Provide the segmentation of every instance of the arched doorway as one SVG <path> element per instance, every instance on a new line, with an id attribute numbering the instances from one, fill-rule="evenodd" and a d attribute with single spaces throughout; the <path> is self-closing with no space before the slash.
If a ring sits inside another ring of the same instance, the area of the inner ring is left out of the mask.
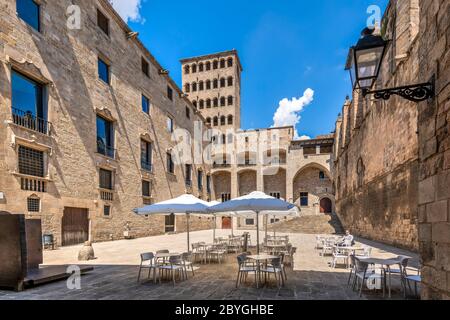
<path id="1" fill-rule="evenodd" d="M 320 201 L 320 213 L 325 214 L 331 214 L 332 212 L 332 201 L 328 198 L 322 198 Z"/>

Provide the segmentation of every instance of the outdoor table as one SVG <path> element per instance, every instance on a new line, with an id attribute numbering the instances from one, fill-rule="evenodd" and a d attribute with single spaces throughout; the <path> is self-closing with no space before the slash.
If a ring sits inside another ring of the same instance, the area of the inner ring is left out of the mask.
<path id="1" fill-rule="evenodd" d="M 208 256 L 207 258 L 208 250 L 210 250 L 213 246 L 214 248 L 214 244 L 199 244 L 199 247 L 203 249 L 202 250 L 204 254 L 204 263 L 207 264 L 207 260 Z"/>
<path id="2" fill-rule="evenodd" d="M 383 267 L 383 270 L 385 266 L 389 274 L 388 277 L 388 286 L 389 286 L 388 290 L 389 294 L 389 298 L 391 298 L 391 272 L 390 270 L 391 266 L 396 265 L 400 265 L 401 263 L 401 259 L 399 258 L 382 259 L 378 258 L 361 258 L 360 261 L 373 265 L 379 265 Z"/>
<path id="3" fill-rule="evenodd" d="M 277 258 L 279 257 L 271 255 L 265 254 L 258 254 L 260 255 L 255 255 L 247 256 L 247 258 L 253 260 L 257 262 L 257 288 L 259 288 L 260 280 L 261 282 L 260 268 L 261 262 L 264 261 L 272 260 Z"/>
<path id="4" fill-rule="evenodd" d="M 181 255 L 180 253 L 160 253 L 155 255 L 156 260 L 159 259 L 163 259 L 164 263 L 169 259 L 172 257 L 182 256 Z"/>

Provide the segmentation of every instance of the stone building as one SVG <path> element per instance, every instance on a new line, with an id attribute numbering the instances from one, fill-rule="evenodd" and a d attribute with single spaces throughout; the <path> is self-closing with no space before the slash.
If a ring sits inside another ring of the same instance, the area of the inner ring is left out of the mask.
<path id="1" fill-rule="evenodd" d="M 370 96 L 363 98 L 359 92 L 354 92 L 352 101 L 347 100 L 336 125 L 335 164 L 336 211 L 345 227 L 362 236 L 420 251 L 422 259 L 423 299 L 450 299 L 450 293 L 450 177 L 450 135 L 450 2 L 445 0 L 428 1 L 408 0 L 391 0 L 385 13 L 381 30 L 384 37 L 390 41 L 375 90 L 428 82 L 434 78 L 436 87 L 435 97 L 428 101 L 414 103 L 394 95 L 387 101 L 376 101 Z"/>
<path id="2" fill-rule="evenodd" d="M 172 150 L 176 144 L 172 137 L 172 131 L 182 128 L 193 135 L 195 123 L 203 123 L 204 119 L 170 77 L 106 0 L 76 1 L 81 17 L 79 28 L 71 25 L 69 9 L 75 2 L 69 0 L 47 1 L 0 0 L 0 179 L 0 211 L 26 214 L 28 218 L 41 218 L 44 233 L 54 234 L 59 244 L 68 245 L 88 240 L 101 241 L 122 238 L 125 230 L 131 229 L 131 234 L 136 237 L 186 230 L 183 217 L 138 217 L 131 210 L 155 201 L 160 201 L 190 192 L 207 200 L 211 185 L 208 165 L 174 165 Z M 192 219 L 192 229 L 211 228 L 211 219 Z"/>

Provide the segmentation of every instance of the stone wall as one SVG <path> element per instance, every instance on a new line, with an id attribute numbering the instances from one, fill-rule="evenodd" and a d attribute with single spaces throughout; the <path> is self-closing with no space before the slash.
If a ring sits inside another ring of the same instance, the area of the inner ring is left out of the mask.
<path id="1" fill-rule="evenodd" d="M 41 15 L 42 29 L 39 33 L 17 17 L 15 1 L 0 0 L 0 104 L 0 192 L 5 192 L 5 199 L 0 201 L 0 210 L 26 214 L 30 218 L 42 218 L 44 233 L 52 233 L 61 241 L 61 220 L 66 207 L 84 208 L 89 210 L 90 236 L 93 241 L 102 241 L 122 238 L 125 225 L 129 222 L 134 236 L 146 236 L 164 233 L 164 217 L 147 218 L 134 215 L 132 209 L 143 205 L 141 179 L 151 181 L 153 202 L 161 201 L 190 192 L 205 199 L 209 197 L 205 192 L 197 189 L 197 169 L 204 169 L 204 187 L 209 169 L 207 165 L 193 166 L 193 188 L 186 189 L 183 166 L 176 166 L 175 174 L 166 173 L 166 153 L 174 148 L 176 144 L 167 128 L 167 117 L 173 118 L 176 128 L 182 128 L 194 134 L 194 121 L 205 121 L 187 98 L 183 97 L 182 92 L 138 39 L 127 38 L 129 29 L 107 1 L 75 1 L 81 8 L 81 30 L 68 30 L 66 10 L 74 1 L 41 1 Z M 48 117 L 52 124 L 51 136 L 45 135 L 14 125 L 11 121 L 11 74 L 13 68 L 45 84 L 48 95 Z M 49 186 L 46 193 L 22 191 L 20 184 L 21 176 L 17 174 L 17 149 L 19 145 L 25 145 L 45 152 L 47 167 L 45 181 Z M 111 160 L 97 153 L 96 128 L 96 117 L 98 113 L 114 122 L 116 158 Z M 108 202 L 112 207 L 112 214 L 107 217 L 102 214 L 105 202 L 101 200 L 98 177 L 100 168 L 112 170 L 115 174 L 114 201 Z M 140 143 L 141 137 L 153 143 L 153 172 L 141 171 L 140 154 Z M 98 56 L 111 63 L 111 85 L 98 80 L 97 64 Z M 106 35 L 97 25 L 97 7 L 110 19 L 110 36 Z M 27 213 L 27 198 L 33 194 L 41 199 L 41 213 Z M 142 93 L 149 98 L 152 104 L 150 114 L 142 113 L 141 104 Z M 149 77 L 140 70 L 142 57 L 149 63 Z M 205 227 L 207 223 L 195 219 L 193 229 Z M 173 91 L 173 101 L 167 97 L 168 85 Z M 186 115 L 186 108 L 191 109 L 189 120 Z"/>
<path id="2" fill-rule="evenodd" d="M 411 249 L 418 250 L 417 231 L 417 203 L 418 165 L 417 104 L 396 96 L 387 101 L 373 101 L 370 96 L 364 97 L 355 90 L 352 101 L 346 100 L 336 126 L 335 162 L 334 179 L 336 191 L 336 210 L 345 228 L 357 235 Z M 376 88 L 393 87 L 417 82 L 418 74 L 418 53 L 419 47 L 417 39 L 417 0 L 397 0 L 390 3 L 384 17 L 382 31 L 386 39 L 392 39 L 388 46 Z"/>
<path id="3" fill-rule="evenodd" d="M 423 280 L 422 298 L 427 299 L 450 299 L 450 133 L 450 2 L 445 0 L 420 1 L 420 21 L 419 82 L 427 82 L 434 75 L 436 80 L 436 97 L 431 101 L 419 103 L 419 146 L 420 150 L 419 203 L 419 232 L 420 250 L 423 262 L 422 276 Z"/>

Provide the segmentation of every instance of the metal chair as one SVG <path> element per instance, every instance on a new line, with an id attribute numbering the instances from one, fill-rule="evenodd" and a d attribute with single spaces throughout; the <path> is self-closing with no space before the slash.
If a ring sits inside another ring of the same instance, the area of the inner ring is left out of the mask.
<path id="1" fill-rule="evenodd" d="M 169 263 L 161 266 L 159 266 L 159 271 L 167 271 L 172 279 L 174 287 L 176 284 L 176 277 L 178 273 L 178 275 L 180 279 L 184 279 L 185 277 L 183 262 L 182 261 L 181 256 L 173 256 L 169 258 Z M 161 285 L 161 274 L 159 278 L 160 283 Z"/>
<path id="2" fill-rule="evenodd" d="M 346 250 L 338 247 L 334 247 L 332 253 L 333 259 L 331 263 L 331 267 L 335 269 L 338 261 L 340 260 L 338 259 L 343 259 L 348 270 L 349 266 L 349 252 Z"/>
<path id="3" fill-rule="evenodd" d="M 256 284 L 258 280 L 257 279 L 258 275 L 257 272 L 257 268 L 255 264 L 247 264 L 247 255 L 239 255 L 237 258 L 239 269 L 237 277 L 236 286 L 237 289 L 242 282 L 247 280 L 247 276 L 250 274 L 254 274 L 255 276 L 255 284 Z"/>
<path id="4" fill-rule="evenodd" d="M 402 266 L 402 275 L 401 273 L 403 288 L 404 294 L 404 298 L 408 297 L 407 296 L 407 286 L 412 293 L 411 282 L 414 283 L 414 292 L 416 297 L 419 296 L 418 291 L 418 285 L 422 283 L 422 279 L 420 271 L 420 269 L 414 270 L 416 269 L 409 268 L 406 266 Z M 411 271 L 416 271 L 417 273 L 416 275 L 412 275 L 408 274 L 408 270 Z"/>
<path id="5" fill-rule="evenodd" d="M 155 257 L 153 253 L 144 253 L 142 254 L 141 255 L 141 261 L 139 269 L 138 278 L 138 283 L 140 282 L 142 269 L 143 270 L 148 269 L 148 275 L 147 279 L 149 279 L 153 270 L 154 274 L 154 282 L 156 282 L 156 271 L 158 268 L 156 264 L 155 266 L 154 259 Z"/>
<path id="6" fill-rule="evenodd" d="M 266 282 L 267 282 L 268 278 L 270 281 L 270 275 L 273 274 L 277 283 L 278 288 L 284 287 L 285 283 L 285 277 L 282 264 L 282 258 L 271 259 L 271 263 L 261 269 L 261 273 L 264 273 Z"/>
<path id="7" fill-rule="evenodd" d="M 227 252 L 227 250 L 226 246 L 219 244 L 220 245 L 215 245 L 212 249 L 207 252 L 208 256 L 209 263 L 211 263 L 211 260 L 214 260 L 221 264 L 223 259 Z"/>
<path id="8" fill-rule="evenodd" d="M 181 257 L 182 265 L 184 268 L 186 279 L 188 278 L 188 269 L 191 269 L 192 275 L 195 276 L 194 267 L 194 263 L 192 257 L 193 257 L 192 253 L 183 253 Z"/>

